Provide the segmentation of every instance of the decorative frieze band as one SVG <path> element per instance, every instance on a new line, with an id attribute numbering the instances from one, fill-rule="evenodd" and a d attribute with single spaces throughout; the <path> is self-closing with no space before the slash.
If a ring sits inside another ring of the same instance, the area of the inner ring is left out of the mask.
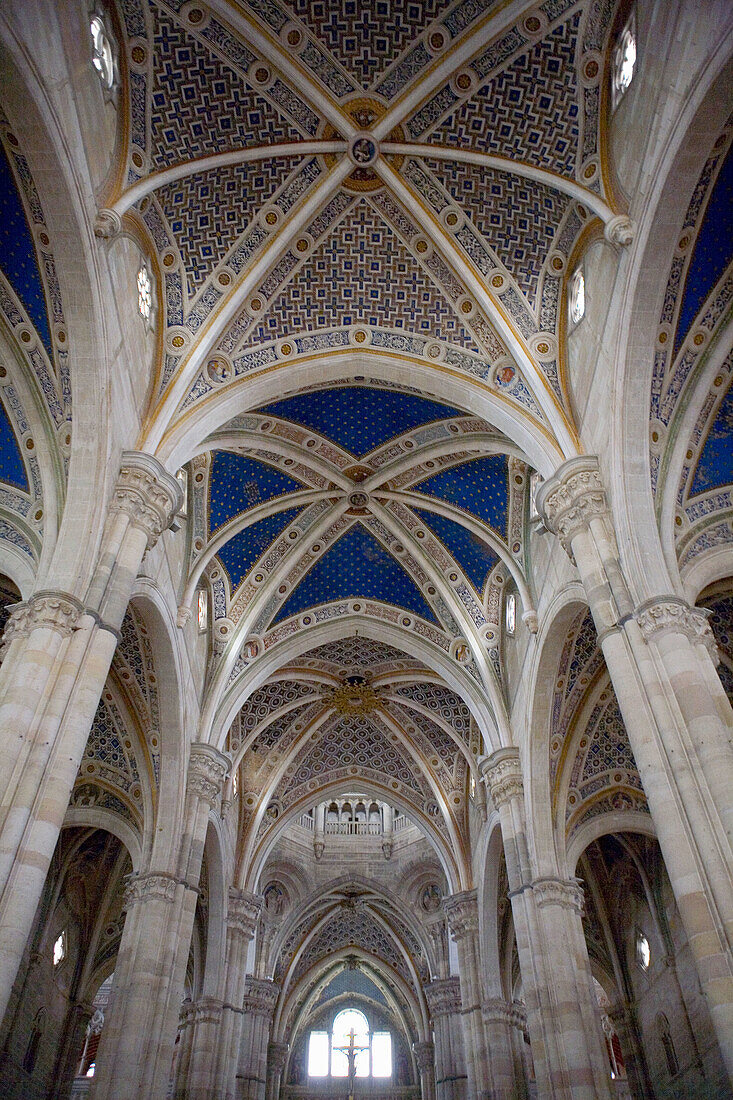
<path id="1" fill-rule="evenodd" d="M 572 556 L 572 541 L 578 532 L 585 529 L 594 517 L 609 514 L 609 507 L 596 456 L 579 456 L 564 463 L 553 477 L 544 482 L 537 492 L 536 507 L 546 527 L 557 535 L 566 552 Z"/>
<path id="2" fill-rule="evenodd" d="M 485 781 L 488 787 L 493 803 L 497 810 L 503 805 L 523 796 L 523 781 L 519 751 L 516 747 L 502 748 L 480 761 L 480 767 Z"/>
<path id="3" fill-rule="evenodd" d="M 708 651 L 716 666 L 720 659 L 713 633 L 708 620 L 710 614 L 705 608 L 692 607 L 680 598 L 671 595 L 649 601 L 636 609 L 634 616 L 646 643 L 668 634 L 675 633 L 684 635 L 694 644 L 704 644 Z"/>
<path id="4" fill-rule="evenodd" d="M 263 906 L 263 898 L 248 891 L 230 888 L 228 897 L 227 926 L 249 939 L 253 938 Z"/>
<path id="5" fill-rule="evenodd" d="M 462 1007 L 459 977 L 451 977 L 446 979 L 436 979 L 425 986 L 425 993 L 432 1018 L 459 1013 Z"/>
<path id="6" fill-rule="evenodd" d="M 466 936 L 473 932 L 477 932 L 479 926 L 477 896 L 476 890 L 472 890 L 448 896 L 442 899 L 442 906 L 445 913 L 451 935 L 454 941 L 458 942 Z"/>
<path id="7" fill-rule="evenodd" d="M 177 479 L 168 473 L 153 456 L 137 451 L 124 451 L 122 457 L 122 463 L 111 506 L 113 510 L 126 514 L 133 525 L 141 529 L 147 534 L 148 548 L 152 547 L 165 529 L 169 527 L 182 505 L 182 489 Z"/>
<path id="8" fill-rule="evenodd" d="M 191 745 L 188 775 L 188 790 L 213 807 L 220 795 L 231 764 L 230 759 L 210 745 L 196 742 Z"/>

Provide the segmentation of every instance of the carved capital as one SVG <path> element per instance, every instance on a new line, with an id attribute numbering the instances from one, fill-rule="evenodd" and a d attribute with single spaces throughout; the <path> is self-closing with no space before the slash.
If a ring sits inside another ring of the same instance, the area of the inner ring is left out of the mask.
<path id="1" fill-rule="evenodd" d="M 449 977 L 451 978 L 434 980 L 425 986 L 425 993 L 432 1018 L 454 1014 L 461 1011 L 462 1006 L 459 977 Z"/>
<path id="2" fill-rule="evenodd" d="M 488 757 L 480 761 L 480 767 L 495 807 L 498 811 L 501 806 L 515 799 L 523 797 L 523 780 L 519 752 L 516 747 L 506 747 L 496 751 Z"/>
<path id="3" fill-rule="evenodd" d="M 635 234 L 635 226 L 631 219 L 626 215 L 619 214 L 610 218 L 606 224 L 604 230 L 604 235 L 610 243 L 623 247 L 629 246 L 633 241 Z"/>
<path id="4" fill-rule="evenodd" d="M 120 215 L 114 210 L 110 208 L 101 208 L 98 212 L 95 219 L 94 228 L 95 236 L 101 239 L 112 240 L 120 234 L 122 227 L 122 221 Z"/>
<path id="5" fill-rule="evenodd" d="M 127 911 L 137 904 L 155 900 L 163 900 L 170 903 L 174 901 L 179 881 L 175 876 L 165 873 L 151 873 L 142 875 L 135 875 L 128 880 L 124 896 L 124 907 Z"/>
<path id="6" fill-rule="evenodd" d="M 281 1073 L 285 1066 L 289 1049 L 289 1044 L 285 1042 L 271 1041 L 268 1045 L 268 1069 L 270 1069 L 275 1073 Z"/>
<path id="7" fill-rule="evenodd" d="M 413 1043 L 413 1051 L 415 1055 L 418 1070 L 422 1073 L 433 1068 L 434 1062 L 434 1045 L 432 1041 L 427 1040 Z"/>
<path id="8" fill-rule="evenodd" d="M 85 609 L 77 599 L 63 592 L 42 590 L 31 596 L 28 601 L 16 604 L 11 613 L 3 634 L 3 652 L 17 638 L 27 638 L 35 629 L 49 629 L 64 637 L 68 636 L 79 627 Z"/>
<path id="9" fill-rule="evenodd" d="M 710 614 L 705 608 L 691 607 L 682 599 L 670 595 L 643 604 L 635 611 L 635 617 L 645 641 L 649 642 L 671 633 L 682 634 L 693 644 L 705 645 L 716 667 L 720 659 L 713 633 L 708 620 Z"/>
<path id="10" fill-rule="evenodd" d="M 479 930 L 477 892 L 473 890 L 444 897 L 442 901 L 442 906 L 445 913 L 451 935 L 454 941 L 458 942 L 468 935 Z"/>
<path id="11" fill-rule="evenodd" d="M 546 527 L 557 535 L 567 554 L 572 554 L 572 541 L 578 532 L 585 529 L 593 517 L 609 514 L 609 508 L 605 490 L 600 475 L 597 458 L 593 456 L 581 456 L 565 462 L 555 475 L 542 484 L 537 492 L 536 507 Z"/>
<path id="12" fill-rule="evenodd" d="M 188 791 L 206 802 L 213 807 L 221 793 L 224 781 L 231 765 L 230 759 L 211 746 L 203 743 L 196 742 L 191 745 L 188 775 Z"/>
<path id="13" fill-rule="evenodd" d="M 177 627 L 180 629 L 184 629 L 190 620 L 192 615 L 192 608 L 182 605 L 177 608 Z"/>
<path id="14" fill-rule="evenodd" d="M 280 988 L 278 984 L 268 979 L 257 979 L 249 976 L 243 1003 L 244 1014 L 250 1013 L 271 1019 L 279 996 Z"/>
<path id="15" fill-rule="evenodd" d="M 497 1021 L 522 1031 L 526 1031 L 526 1009 L 519 1001 L 508 1002 L 500 998 L 492 998 L 482 1003 L 482 1013 L 485 1020 L 490 1021 Z"/>
<path id="16" fill-rule="evenodd" d="M 250 940 L 254 935 L 263 906 L 263 899 L 259 896 L 245 890 L 230 888 L 228 897 L 227 926 Z"/>
<path id="17" fill-rule="evenodd" d="M 177 479 L 168 473 L 153 456 L 137 451 L 124 451 L 122 461 L 112 503 L 112 510 L 124 513 L 130 518 L 131 523 L 147 534 L 148 548 L 152 547 L 165 529 L 169 527 L 182 505 L 182 489 Z"/>
<path id="18" fill-rule="evenodd" d="M 582 917 L 584 909 L 584 892 L 581 884 L 578 879 L 564 880 L 549 877 L 535 880 L 531 885 L 536 902 L 540 908 L 553 905 L 557 905 L 577 911 Z"/>

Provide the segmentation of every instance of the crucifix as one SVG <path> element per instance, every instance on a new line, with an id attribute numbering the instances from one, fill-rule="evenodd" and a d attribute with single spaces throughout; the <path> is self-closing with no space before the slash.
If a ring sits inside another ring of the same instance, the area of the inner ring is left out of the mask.
<path id="1" fill-rule="evenodd" d="M 349 1040 L 348 1045 L 334 1047 L 333 1049 L 345 1055 L 348 1060 L 348 1077 L 349 1087 L 348 1100 L 354 1100 L 354 1082 L 356 1070 L 356 1056 L 363 1051 L 368 1049 L 368 1045 L 357 1045 L 355 1042 L 355 1031 L 352 1026 L 349 1033 Z"/>

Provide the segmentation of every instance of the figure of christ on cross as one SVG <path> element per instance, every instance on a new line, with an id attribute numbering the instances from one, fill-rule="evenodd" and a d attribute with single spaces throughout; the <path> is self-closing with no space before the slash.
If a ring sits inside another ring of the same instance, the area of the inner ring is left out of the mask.
<path id="1" fill-rule="evenodd" d="M 354 1082 L 356 1074 L 356 1056 L 363 1051 L 368 1049 L 368 1044 L 358 1045 L 355 1042 L 355 1031 L 352 1026 L 348 1034 L 349 1040 L 348 1045 L 338 1046 L 334 1046 L 334 1050 L 344 1054 L 348 1060 L 348 1081 L 349 1087 L 348 1096 L 348 1100 L 354 1100 Z"/>

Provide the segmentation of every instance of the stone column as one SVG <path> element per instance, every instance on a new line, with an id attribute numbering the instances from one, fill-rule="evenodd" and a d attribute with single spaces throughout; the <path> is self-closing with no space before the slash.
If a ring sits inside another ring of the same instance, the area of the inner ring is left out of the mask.
<path id="1" fill-rule="evenodd" d="M 583 896 L 578 882 L 549 877 L 537 879 L 532 876 L 526 834 L 522 777 L 518 749 L 504 747 L 482 762 L 482 769 L 500 818 L 518 951 L 527 1007 L 527 1020 L 540 1096 L 565 1100 L 599 1100 L 611 1097 L 610 1084 L 582 922 Z"/>
<path id="2" fill-rule="evenodd" d="M 288 1042 L 269 1042 L 268 1049 L 266 1100 L 279 1100 L 282 1076 L 286 1064 L 289 1047 Z"/>
<path id="3" fill-rule="evenodd" d="M 314 832 L 314 856 L 317 861 L 321 860 L 325 847 L 325 827 L 326 807 L 326 803 L 320 803 L 315 807 Z"/>
<path id="4" fill-rule="evenodd" d="M 183 1025 L 177 1067 L 175 1096 L 187 1100 L 207 1100 L 216 1095 L 216 1056 L 222 1019 L 222 1002 L 215 998 L 206 997 L 186 1006 L 180 1018 Z"/>
<path id="5" fill-rule="evenodd" d="M 182 999 L 209 811 L 217 802 L 230 763 L 229 758 L 204 743 L 191 746 L 181 842 L 174 870 L 149 871 L 132 877 L 127 888 L 125 921 L 105 1027 L 101 1039 L 92 1094 L 98 1100 L 113 1096 L 117 1100 L 143 1096 L 158 1097 L 166 1096 Z"/>
<path id="6" fill-rule="evenodd" d="M 94 716 L 117 643 L 119 629 L 145 549 L 152 546 L 177 512 L 181 486 L 152 457 L 134 452 L 125 452 L 90 590 L 84 603 L 69 593 L 41 590 L 15 608 L 5 629 L 3 666 L 0 670 L 0 732 L 3 748 L 3 766 L 0 784 L 0 1019 L 4 1014 L 35 914 Z"/>
<path id="7" fill-rule="evenodd" d="M 281 987 L 269 979 L 257 979 L 249 976 L 243 1004 L 243 1026 L 236 1081 L 236 1100 L 265 1100 L 266 1093 L 268 1048 L 272 1019 Z"/>
<path id="8" fill-rule="evenodd" d="M 413 1043 L 413 1050 L 419 1074 L 421 1100 L 435 1100 L 436 1096 L 435 1085 L 435 1047 L 431 1040 Z"/>
<path id="9" fill-rule="evenodd" d="M 385 859 L 390 860 L 393 852 L 394 830 L 394 812 L 392 807 L 386 804 L 382 806 L 383 820 L 383 831 L 382 848 Z"/>
<path id="10" fill-rule="evenodd" d="M 451 935 L 457 946 L 462 1007 L 461 1015 L 464 1033 L 469 1096 L 482 1100 L 492 1100 L 496 1093 L 488 1056 L 481 1007 L 482 1002 L 481 973 L 478 938 L 479 922 L 476 890 L 472 890 L 443 898 L 442 903 Z"/>
<path id="11" fill-rule="evenodd" d="M 70 1094 L 73 1080 L 79 1070 L 81 1057 L 85 1047 L 90 1022 L 94 1014 L 93 1006 L 89 1003 L 74 1002 L 69 1007 L 63 1029 L 63 1034 L 56 1057 L 50 1095 L 55 1100 L 65 1100 Z"/>
<path id="12" fill-rule="evenodd" d="M 611 515 L 595 456 L 570 459 L 538 492 L 537 505 L 547 527 L 556 534 L 576 564 L 582 580 L 653 819 L 669 876 L 728 1073 L 733 1077 L 733 854 L 730 837 L 733 823 L 733 749 L 731 745 L 733 715 L 714 674 L 714 642 L 704 613 L 665 593 L 634 610 L 619 561 Z"/>
<path id="13" fill-rule="evenodd" d="M 262 908 L 262 898 L 247 891 L 230 888 L 228 898 L 226 956 L 222 1017 L 216 1058 L 217 1070 L 215 1095 L 223 1100 L 234 1100 L 236 1093 L 235 1083 L 237 1072 L 242 1033 L 249 944 L 255 933 Z"/>
<path id="14" fill-rule="evenodd" d="M 461 993 L 459 977 L 433 980 L 424 988 L 432 1019 L 435 1049 L 435 1090 L 436 1100 L 472 1100 L 468 1087 L 465 1052 L 461 1019 Z"/>
<path id="15" fill-rule="evenodd" d="M 526 1100 L 526 1084 L 521 1063 L 517 1058 L 514 1037 L 515 1029 L 523 1033 L 526 1023 L 526 1016 L 515 1003 L 511 1004 L 500 998 L 492 998 L 484 1001 L 482 1009 L 491 1077 L 491 1086 L 488 1094 L 492 1100 Z"/>

